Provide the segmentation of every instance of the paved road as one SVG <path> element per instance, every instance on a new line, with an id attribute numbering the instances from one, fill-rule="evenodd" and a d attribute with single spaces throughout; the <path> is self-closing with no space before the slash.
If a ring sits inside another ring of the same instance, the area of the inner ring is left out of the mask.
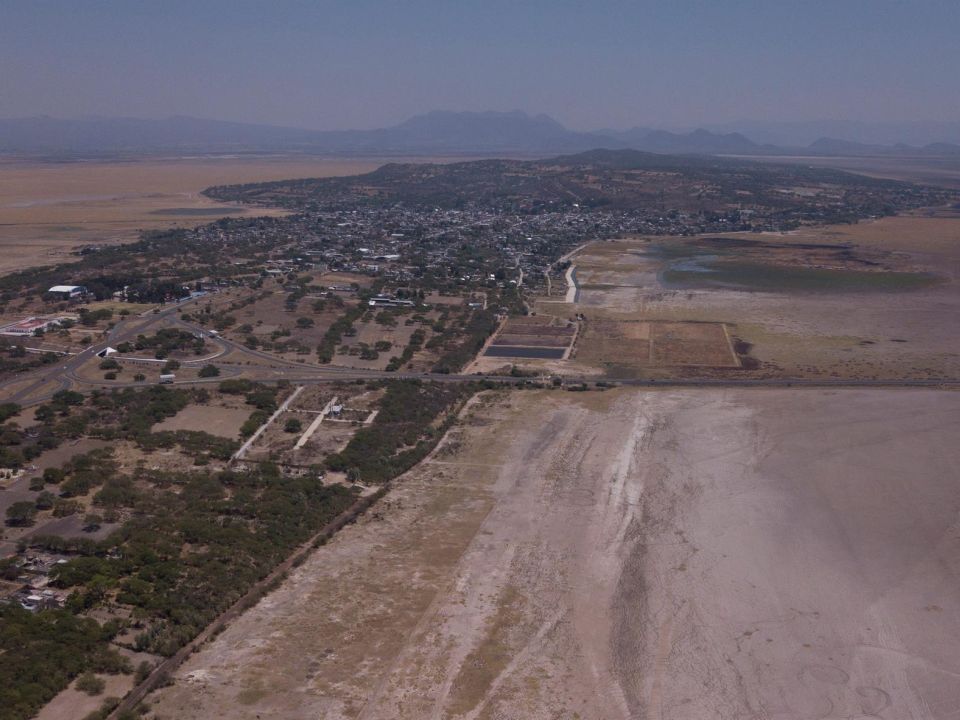
<path id="1" fill-rule="evenodd" d="M 92 344 L 77 354 L 64 357 L 54 365 L 40 368 L 32 372 L 15 376 L 0 384 L 0 396 L 4 401 L 15 402 L 26 406 L 43 402 L 51 397 L 57 390 L 68 389 L 78 382 L 82 382 L 76 373 L 86 363 L 98 353 L 107 348 L 135 338 L 139 334 L 144 334 L 159 325 L 169 325 L 172 318 L 174 324 L 181 324 L 175 313 L 180 309 L 198 300 L 194 299 L 173 305 L 163 310 L 121 320 L 109 331 L 104 339 Z M 19 385 L 27 381 L 26 385 L 7 394 L 9 388 Z M 52 390 L 44 387 L 54 382 L 58 386 Z M 196 332 L 200 329 L 190 328 Z"/>
<path id="2" fill-rule="evenodd" d="M 420 379 L 444 382 L 487 381 L 516 384 L 522 383 L 525 379 L 506 376 L 420 373 L 412 374 L 340 367 L 287 360 L 263 351 L 252 349 L 221 336 L 210 339 L 224 350 L 217 357 L 183 361 L 186 366 L 211 363 L 222 371 L 219 377 L 175 381 L 175 385 L 200 385 L 242 375 L 256 381 L 269 383 L 283 381 L 299 384 L 317 384 L 340 380 L 401 379 Z M 174 326 L 198 333 L 208 332 L 178 317 L 177 310 L 197 300 L 190 300 L 159 311 L 120 321 L 110 330 L 105 338 L 73 356 L 65 356 L 54 365 L 16 376 L 0 383 L 0 401 L 17 403 L 25 407 L 46 402 L 59 390 L 69 389 L 88 393 L 96 388 L 143 387 L 145 382 L 116 382 L 106 385 L 100 381 L 81 377 L 77 372 L 99 352 L 162 326 Z M 877 380 L 753 378 L 681 379 L 658 380 L 642 378 L 629 378 L 607 381 L 613 384 L 646 387 L 783 387 L 806 388 L 841 387 L 907 387 L 960 388 L 960 379 L 881 379 Z M 572 384 L 597 382 L 598 378 L 565 377 L 565 383 Z M 242 357 L 257 363 L 252 365 L 241 362 Z M 236 359 L 221 360 L 225 356 Z"/>

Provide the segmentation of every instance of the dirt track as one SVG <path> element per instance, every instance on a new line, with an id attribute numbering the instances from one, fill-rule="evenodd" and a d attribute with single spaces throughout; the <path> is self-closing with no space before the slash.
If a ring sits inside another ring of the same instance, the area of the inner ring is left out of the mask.
<path id="1" fill-rule="evenodd" d="M 320 549 L 280 588 L 184 665 L 174 686 L 158 694 L 157 716 L 184 718 L 705 718 L 949 718 L 960 708 L 960 549 L 958 545 L 960 393 L 923 390 L 776 390 L 772 389 L 515 393 L 477 407 L 465 427 L 432 462 L 412 475 L 379 509 Z"/>

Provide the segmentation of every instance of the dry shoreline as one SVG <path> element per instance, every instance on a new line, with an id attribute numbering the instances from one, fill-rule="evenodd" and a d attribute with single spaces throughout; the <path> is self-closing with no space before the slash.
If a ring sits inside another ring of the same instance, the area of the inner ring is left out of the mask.
<path id="1" fill-rule="evenodd" d="M 174 686 L 159 691 L 155 711 L 159 717 L 489 718 L 614 717 L 686 718 L 883 716 L 933 718 L 958 705 L 957 565 L 960 554 L 952 540 L 960 451 L 949 442 L 960 427 L 960 394 L 927 390 L 621 390 L 600 393 L 528 392 L 497 395 L 478 404 L 440 452 L 386 499 L 378 511 L 346 529 L 292 573 L 288 581 L 185 663 Z"/>

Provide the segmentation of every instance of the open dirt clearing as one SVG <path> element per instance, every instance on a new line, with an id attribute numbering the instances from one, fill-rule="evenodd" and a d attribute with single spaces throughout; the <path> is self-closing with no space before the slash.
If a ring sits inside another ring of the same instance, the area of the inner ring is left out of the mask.
<path id="1" fill-rule="evenodd" d="M 223 437 L 235 439 L 239 437 L 239 430 L 242 424 L 251 416 L 252 407 L 241 402 L 220 401 L 219 403 L 210 405 L 191 405 L 178 412 L 175 416 L 167 418 L 153 427 L 155 432 L 184 430 L 191 431 L 201 431 Z"/>
<path id="2" fill-rule="evenodd" d="M 597 395 L 541 391 L 484 397 L 436 457 L 411 474 L 378 508 L 316 552 L 279 588 L 184 665 L 172 686 L 157 694 L 156 715 L 166 718 L 709 718 L 946 718 L 960 706 L 960 547 L 957 542 L 960 394 L 928 391 L 784 390 L 616 391 Z"/>

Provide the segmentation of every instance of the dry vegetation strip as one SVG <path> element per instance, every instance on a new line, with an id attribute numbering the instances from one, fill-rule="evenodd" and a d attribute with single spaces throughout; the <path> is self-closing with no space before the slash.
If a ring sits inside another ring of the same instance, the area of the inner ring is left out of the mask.
<path id="1" fill-rule="evenodd" d="M 147 695 L 168 681 L 172 673 L 204 644 L 219 634 L 230 623 L 259 601 L 263 596 L 278 585 L 292 569 L 303 563 L 313 549 L 329 540 L 332 536 L 346 525 L 354 521 L 384 495 L 388 488 L 384 487 L 374 493 L 357 499 L 354 503 L 297 548 L 292 554 L 265 577 L 254 585 L 231 606 L 221 613 L 192 640 L 170 657 L 158 664 L 146 678 L 128 693 L 109 717 L 115 720 L 124 713 L 133 711 Z"/>

